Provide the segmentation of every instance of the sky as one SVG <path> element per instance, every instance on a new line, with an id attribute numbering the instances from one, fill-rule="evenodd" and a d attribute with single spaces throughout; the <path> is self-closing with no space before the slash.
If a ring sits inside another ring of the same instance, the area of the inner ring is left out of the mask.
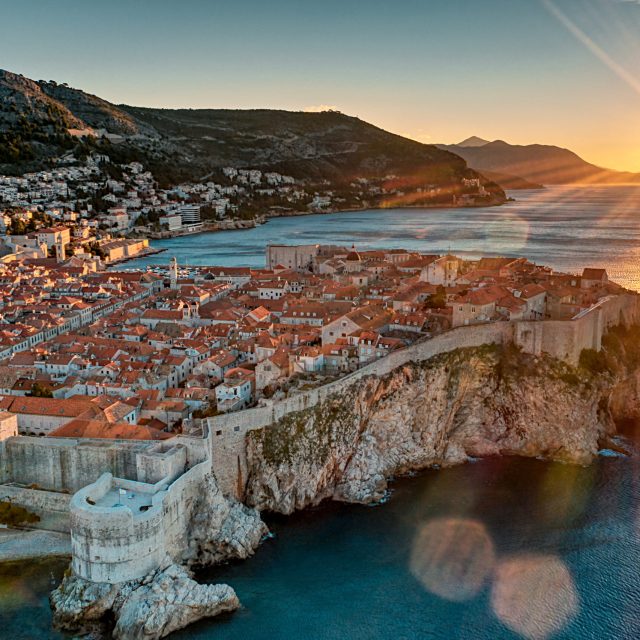
<path id="1" fill-rule="evenodd" d="M 595 164 L 615 169 L 640 171 L 640 0 L 246 0 L 233 2 L 228 0 L 0 0 L 0 67 L 32 78 L 64 82 L 116 103 L 161 107 L 278 108 L 296 110 L 332 108 L 425 143 L 453 143 L 474 135 L 490 140 L 502 139 L 514 144 L 553 144 L 569 148 Z"/>

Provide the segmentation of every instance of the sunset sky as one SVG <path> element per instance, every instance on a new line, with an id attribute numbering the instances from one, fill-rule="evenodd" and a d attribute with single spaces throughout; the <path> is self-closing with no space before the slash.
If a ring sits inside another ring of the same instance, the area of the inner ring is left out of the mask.
<path id="1" fill-rule="evenodd" d="M 640 171 L 640 0 L 323 0 L 284 0 L 231 2 L 214 0 L 73 0 L 4 2 L 3 7 L 0 67 L 37 79 L 52 79 L 94 93 L 111 101 L 144 106 L 312 109 L 331 107 L 423 142 L 457 142 L 472 135 L 522 144 L 538 142 L 569 147 L 591 162 L 611 168 Z"/>

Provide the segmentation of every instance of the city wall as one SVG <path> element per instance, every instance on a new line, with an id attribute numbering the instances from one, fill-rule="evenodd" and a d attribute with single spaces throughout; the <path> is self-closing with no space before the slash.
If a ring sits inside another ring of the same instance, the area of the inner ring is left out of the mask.
<path id="1" fill-rule="evenodd" d="M 289 398 L 247 410 L 216 416 L 207 420 L 212 435 L 212 455 L 214 474 L 225 495 L 242 499 L 247 473 L 245 443 L 247 431 L 268 427 L 288 414 L 314 407 L 334 395 L 339 395 L 367 376 L 381 377 L 410 362 L 419 362 L 459 348 L 496 344 L 514 343 L 527 353 L 535 355 L 547 354 L 576 366 L 583 349 L 600 350 L 602 337 L 614 325 L 637 323 L 640 319 L 640 296 L 630 295 L 609 296 L 571 320 L 558 320 L 499 322 L 459 327 L 391 354 L 327 385 L 299 393 Z"/>
<path id="2" fill-rule="evenodd" d="M 6 440 L 2 463 L 2 482 L 36 486 L 42 490 L 72 493 L 95 481 L 101 474 L 107 471 L 118 477 L 152 483 L 168 476 L 175 476 L 183 471 L 186 463 L 186 451 L 173 445 L 145 442 L 115 442 L 104 440 L 84 440 L 19 436 Z"/>
<path id="3" fill-rule="evenodd" d="M 207 476 L 211 474 L 210 442 L 206 429 L 201 437 L 184 435 L 179 437 L 181 451 L 186 452 L 189 468 L 177 476 L 169 475 L 155 483 L 143 482 L 114 477 L 111 473 L 104 473 L 94 482 L 75 493 L 70 503 L 71 523 L 72 566 L 76 575 L 97 582 L 117 583 L 142 577 L 159 566 L 167 554 L 177 561 L 189 544 L 188 535 L 189 525 Z M 126 493 L 115 507 L 113 503 L 121 489 Z"/>
<path id="4" fill-rule="evenodd" d="M 1 442 L 0 455 L 0 500 L 8 500 L 40 516 L 41 521 L 33 526 L 39 528 L 67 532 L 70 528 L 69 508 L 72 494 L 96 481 L 105 471 L 129 480 L 152 484 L 164 479 L 172 480 L 182 474 L 186 467 L 190 452 L 186 442 L 191 439 L 182 436 L 172 440 L 171 444 L 152 441 L 116 442 L 101 440 L 84 440 L 14 436 Z"/>
<path id="5" fill-rule="evenodd" d="M 107 582 L 113 584 L 143 577 L 159 566 L 167 554 L 177 561 L 188 546 L 188 528 L 206 477 L 211 473 L 211 462 L 207 460 L 198 464 L 172 482 L 167 478 L 154 485 L 115 478 L 109 473 L 105 473 L 94 483 L 77 492 L 71 500 L 71 524 L 72 568 L 76 575 L 95 582 Z M 148 496 L 149 507 L 144 511 L 131 506 L 125 496 L 120 506 L 99 506 L 100 501 L 111 491 L 120 489 L 142 496 Z"/>
<path id="6" fill-rule="evenodd" d="M 68 533 L 70 526 L 70 507 L 71 495 L 67 494 L 35 490 L 25 487 L 10 485 L 0 485 L 0 501 L 8 501 L 24 507 L 30 512 L 36 514 L 41 518 L 41 522 L 29 525 L 38 528 Z"/>

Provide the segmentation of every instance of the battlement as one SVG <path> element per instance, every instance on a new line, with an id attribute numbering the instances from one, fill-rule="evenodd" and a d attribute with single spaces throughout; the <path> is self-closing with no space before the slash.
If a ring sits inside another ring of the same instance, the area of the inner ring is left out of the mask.
<path id="1" fill-rule="evenodd" d="M 211 472 L 211 459 L 207 457 L 176 475 L 168 475 L 154 483 L 118 478 L 109 473 L 104 473 L 94 482 L 75 493 L 70 503 L 71 519 L 72 565 L 75 574 L 95 582 L 117 583 L 142 577 L 158 566 L 167 555 L 175 559 L 188 547 L 188 526 L 206 478 Z M 202 449 L 208 451 L 211 444 L 204 440 Z M 179 450 L 185 452 L 186 448 L 178 445 Z"/>
<path id="2" fill-rule="evenodd" d="M 332 396 L 339 395 L 367 376 L 381 377 L 410 362 L 421 362 L 459 348 L 477 347 L 489 344 L 516 344 L 526 353 L 539 356 L 545 354 L 564 361 L 574 366 L 578 364 L 581 352 L 585 349 L 600 350 L 603 335 L 611 328 L 621 324 L 629 325 L 640 322 L 640 296 L 631 293 L 605 297 L 570 320 L 504 321 L 457 327 L 434 337 L 417 342 L 407 348 L 396 351 L 340 379 L 323 386 L 305 391 L 280 401 L 266 401 L 262 406 L 209 418 L 208 423 L 211 433 L 213 468 L 218 483 L 225 494 L 242 498 L 242 489 L 247 476 L 247 465 L 245 449 L 245 436 L 248 431 L 268 427 L 289 414 L 315 407 Z"/>

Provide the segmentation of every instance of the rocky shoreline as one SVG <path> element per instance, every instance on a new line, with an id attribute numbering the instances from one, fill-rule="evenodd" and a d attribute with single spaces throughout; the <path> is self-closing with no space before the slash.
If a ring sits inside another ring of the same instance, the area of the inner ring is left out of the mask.
<path id="1" fill-rule="evenodd" d="M 610 446 L 619 421 L 640 417 L 640 327 L 615 329 L 604 338 L 604 352 L 591 354 L 576 368 L 549 357 L 525 355 L 515 347 L 491 345 L 458 349 L 419 363 L 409 363 L 386 375 L 365 377 L 348 392 L 308 410 L 289 415 L 267 429 L 249 432 L 247 439 L 249 469 L 244 504 L 224 498 L 213 476 L 207 481 L 190 528 L 189 545 L 180 558 L 167 558 L 163 565 L 140 580 L 115 585 L 91 583 L 69 574 L 50 597 L 56 627 L 76 632 L 113 633 L 114 638 L 158 639 L 199 619 L 239 608 L 240 602 L 229 585 L 197 585 L 189 568 L 209 566 L 231 559 L 248 559 L 269 532 L 259 516 L 261 511 L 288 514 L 329 499 L 353 503 L 369 503 L 383 500 L 391 477 L 432 467 L 456 465 L 477 457 L 515 455 L 588 465 L 602 446 Z"/>
<path id="2" fill-rule="evenodd" d="M 233 589 L 227 585 L 201 585 L 192 578 L 191 567 L 206 566 L 234 559 L 247 559 L 269 532 L 256 511 L 242 504 L 224 498 L 214 478 L 210 477 L 204 487 L 191 524 L 188 547 L 179 558 L 166 557 L 162 565 L 141 579 L 116 584 L 91 582 L 75 575 L 69 570 L 62 582 L 51 594 L 50 603 L 54 613 L 54 626 L 61 630 L 93 637 L 112 637 L 118 640 L 153 640 L 161 638 L 198 620 L 238 609 L 240 603 Z"/>
<path id="3" fill-rule="evenodd" d="M 167 558 L 159 568 L 139 581 L 116 584 L 94 583 L 72 575 L 66 575 L 61 584 L 50 596 L 51 605 L 55 613 L 55 626 L 61 630 L 101 637 L 105 632 L 105 619 L 113 618 L 115 622 L 111 635 L 115 640 L 144 640 L 152 638 L 163 638 L 172 632 L 185 627 L 195 621 L 238 609 L 240 603 L 233 589 L 227 585 L 201 585 L 194 580 L 189 570 Z"/>

